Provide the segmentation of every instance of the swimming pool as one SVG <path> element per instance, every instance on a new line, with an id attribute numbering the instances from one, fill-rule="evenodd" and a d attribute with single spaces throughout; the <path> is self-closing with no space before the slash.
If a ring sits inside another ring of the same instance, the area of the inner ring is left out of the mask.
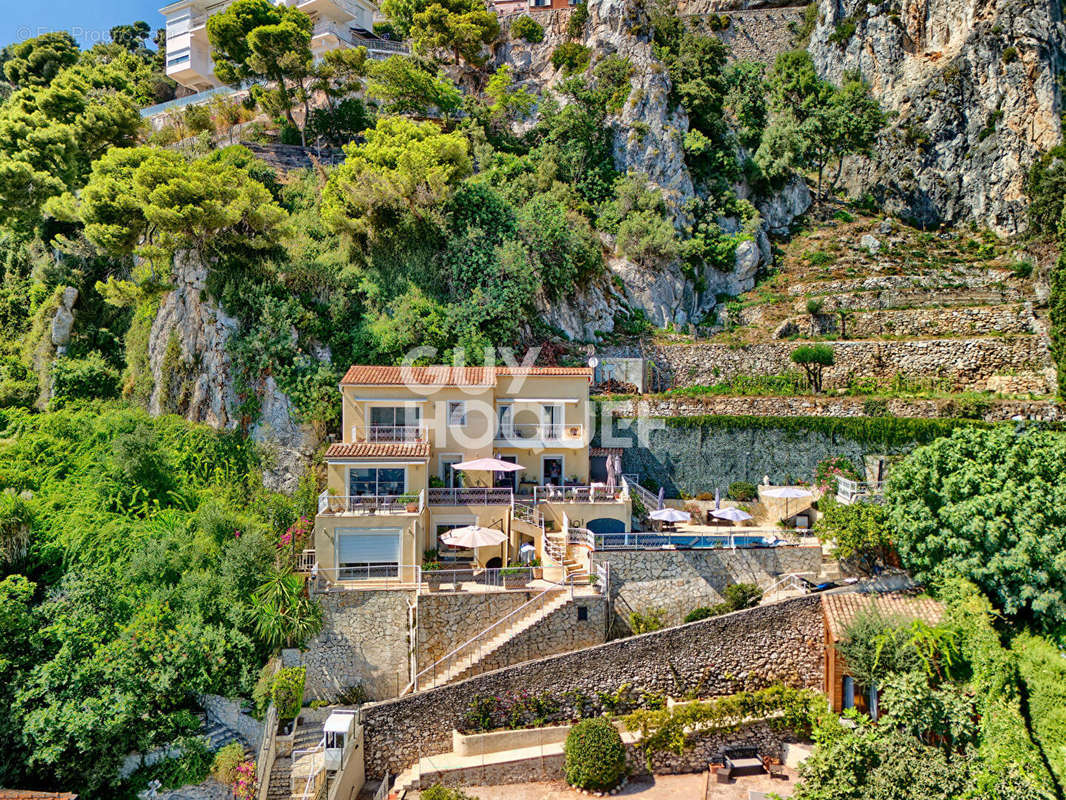
<path id="1" fill-rule="evenodd" d="M 671 547 L 678 549 L 695 549 L 762 548 L 780 546 L 789 543 L 772 535 L 739 535 L 669 533 L 665 534 L 649 533 L 596 534 L 596 549 L 649 549 Z"/>

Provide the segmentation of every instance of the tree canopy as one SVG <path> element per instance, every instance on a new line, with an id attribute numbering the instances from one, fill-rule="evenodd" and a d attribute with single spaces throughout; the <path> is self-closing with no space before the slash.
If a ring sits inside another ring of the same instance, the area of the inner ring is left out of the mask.
<path id="1" fill-rule="evenodd" d="M 887 516 L 904 566 L 920 581 L 932 581 L 959 575 L 974 582 L 1008 615 L 1029 620 L 1041 628 L 1051 630 L 1066 622 L 1066 487 L 1061 479 L 1066 469 L 1066 439 L 1061 434 L 999 427 L 994 429 L 962 429 L 913 451 L 891 471 L 886 493 Z"/>
<path id="2" fill-rule="evenodd" d="M 4 74 L 9 82 L 19 88 L 49 85 L 63 69 L 74 65 L 79 59 L 80 51 L 73 37 L 66 30 L 44 34 L 18 43 L 10 47 L 10 57 L 3 65 Z"/>

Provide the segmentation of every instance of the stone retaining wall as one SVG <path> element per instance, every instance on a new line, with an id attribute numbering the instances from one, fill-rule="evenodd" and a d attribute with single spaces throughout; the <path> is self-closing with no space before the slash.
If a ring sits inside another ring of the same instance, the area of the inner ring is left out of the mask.
<path id="1" fill-rule="evenodd" d="M 417 661 L 420 669 L 428 666 L 531 599 L 537 592 L 506 591 L 487 593 L 453 592 L 442 592 L 419 595 L 418 602 Z"/>
<path id="2" fill-rule="evenodd" d="M 1031 304 L 1016 304 L 1011 306 L 891 310 L 881 310 L 853 313 L 846 316 L 843 333 L 850 339 L 872 339 L 880 337 L 979 336 L 1011 334 L 1030 334 L 1038 331 Z M 831 313 L 795 316 L 778 327 L 773 338 L 786 338 L 797 335 L 804 336 L 841 335 L 841 315 Z"/>
<path id="3" fill-rule="evenodd" d="M 395 697 L 410 681 L 408 654 L 408 603 L 415 603 L 415 591 L 387 590 L 368 590 L 338 591 L 315 595 L 323 609 L 323 628 L 307 645 L 301 656 L 302 663 L 307 669 L 305 699 L 333 700 L 340 690 L 362 683 L 371 699 Z"/>
<path id="4" fill-rule="evenodd" d="M 766 722 L 756 721 L 724 732 L 706 732 L 692 737 L 683 753 L 659 752 L 653 755 L 651 772 L 655 774 L 674 774 L 704 772 L 709 762 L 720 760 L 722 751 L 727 748 L 753 747 L 762 755 L 775 755 L 782 760 L 785 753 L 785 744 L 797 741 L 790 733 L 777 730 Z M 563 778 L 564 755 L 552 754 L 536 758 L 457 769 L 422 772 L 420 786 L 427 787 L 437 782 L 450 787 L 518 784 L 539 781 L 555 781 Z M 626 742 L 626 749 L 630 776 L 649 775 L 645 757 L 637 744 Z"/>
<path id="5" fill-rule="evenodd" d="M 813 580 L 821 569 L 822 553 L 820 546 L 797 546 L 762 549 L 720 550 L 716 549 L 670 550 L 597 551 L 593 556 L 594 564 L 610 564 L 611 599 L 618 629 L 627 630 L 629 613 L 634 611 L 644 613 L 657 609 L 664 611 L 666 625 L 679 625 L 690 611 L 701 606 L 711 606 L 724 600 L 722 593 L 727 585 L 745 582 L 767 588 L 782 575 L 793 573 L 814 573 L 807 576 Z"/>
<path id="6" fill-rule="evenodd" d="M 614 691 L 627 682 L 639 689 L 682 695 L 691 690 L 709 698 L 781 683 L 820 689 L 823 677 L 823 622 L 819 597 L 808 596 L 613 642 L 488 673 L 457 683 L 390 701 L 368 705 L 362 708 L 367 775 L 379 777 L 387 770 L 396 775 L 419 758 L 452 750 L 451 730 L 459 724 L 471 699 L 477 694 L 551 693 L 557 696 L 575 688 L 587 693 Z"/>
<path id="7" fill-rule="evenodd" d="M 715 13 L 719 18 L 729 20 L 728 27 L 712 32 L 727 46 L 731 59 L 755 61 L 772 64 L 778 54 L 794 49 L 795 30 L 804 24 L 804 7 L 767 8 L 738 10 L 719 9 L 723 5 L 728 5 L 720 0 L 683 0 L 679 4 L 679 14 L 697 17 Z"/>
<path id="8" fill-rule="evenodd" d="M 573 602 L 556 610 L 527 630 L 513 637 L 496 651 L 473 666 L 467 676 L 483 673 L 551 655 L 568 652 L 602 643 L 606 640 L 607 625 L 606 614 L 607 603 L 602 596 L 577 597 Z M 587 620 L 578 620 L 579 608 L 586 608 Z"/>
<path id="9" fill-rule="evenodd" d="M 1055 389 L 1055 372 L 1044 336 L 1029 336 L 879 341 L 840 340 L 826 343 L 834 349 L 835 363 L 824 371 L 824 388 L 845 387 L 850 380 L 866 378 L 888 381 L 900 375 L 910 378 L 942 381 L 954 390 L 1000 390 L 997 376 L 1013 376 L 1018 391 L 1045 394 Z M 690 344 L 665 345 L 654 348 L 653 358 L 671 379 L 674 387 L 715 384 L 740 375 L 776 375 L 794 367 L 789 356 L 796 346 L 794 342 L 770 342 L 740 346 L 697 342 Z"/>
<path id="10" fill-rule="evenodd" d="M 915 399 L 899 398 L 881 399 L 860 397 L 802 396 L 704 396 L 651 396 L 619 401 L 605 400 L 607 410 L 621 418 L 648 417 L 677 417 L 715 415 L 738 416 L 798 416 L 841 417 L 884 416 L 924 418 L 942 418 L 959 416 L 959 402 L 949 399 Z M 1066 415 L 1066 406 L 1053 401 L 989 400 L 987 404 L 971 412 L 988 422 L 1010 421 L 1018 417 L 1030 420 L 1050 422 L 1062 420 Z"/>

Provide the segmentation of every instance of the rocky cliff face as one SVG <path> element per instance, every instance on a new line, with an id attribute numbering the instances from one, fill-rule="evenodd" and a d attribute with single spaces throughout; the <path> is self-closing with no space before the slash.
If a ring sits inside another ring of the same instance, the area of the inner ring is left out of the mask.
<path id="1" fill-rule="evenodd" d="M 855 192 L 873 191 L 890 211 L 929 225 L 973 220 L 1002 234 L 1015 234 L 1025 228 L 1024 178 L 1036 155 L 1062 142 L 1061 103 L 1056 83 L 1064 34 L 1057 0 L 888 0 L 879 4 L 860 0 L 819 0 L 819 20 L 808 47 L 821 74 L 838 83 L 847 70 L 860 70 L 883 106 L 896 114 L 873 159 L 854 160 L 845 171 L 846 185 Z"/>
<path id="2" fill-rule="evenodd" d="M 225 313 L 205 291 L 207 270 L 199 257 L 179 253 L 174 262 L 174 288 L 163 298 L 151 329 L 148 346 L 148 361 L 154 385 L 149 404 L 151 414 L 176 413 L 193 422 L 200 422 L 219 429 L 234 429 L 241 424 L 232 361 L 228 349 L 229 340 L 237 331 L 238 321 Z M 264 485 L 271 490 L 292 492 L 321 440 L 312 426 L 299 423 L 291 402 L 269 375 L 257 389 L 261 414 L 251 427 L 250 437 L 262 446 Z"/>
<path id="3" fill-rule="evenodd" d="M 683 140 L 690 127 L 686 113 L 670 101 L 671 82 L 664 66 L 654 56 L 649 38 L 634 33 L 645 28 L 644 11 L 630 0 L 589 0 L 585 45 L 591 47 L 596 59 L 613 53 L 627 57 L 633 68 L 631 93 L 621 112 L 610 120 L 614 135 L 614 162 L 620 172 L 642 173 L 660 190 L 677 227 L 681 228 L 690 221 L 684 208 L 698 193 L 684 159 Z M 708 268 L 703 278 L 706 289 L 699 293 L 677 263 L 650 270 L 613 254 L 613 242 L 605 242 L 609 275 L 573 297 L 550 300 L 542 297 L 541 308 L 547 321 L 577 340 L 590 340 L 596 332 L 612 332 L 615 319 L 628 313 L 626 306 L 644 311 L 653 324 L 661 327 L 695 321 L 714 307 L 716 293 L 738 293 L 753 287 L 757 270 L 771 260 L 765 225 L 754 240 L 739 245 L 733 271 L 723 272 Z M 545 28 L 545 40 L 536 44 L 509 40 L 497 53 L 497 62 L 511 64 L 519 80 L 540 93 L 553 89 L 563 77 L 550 63 L 551 52 L 565 40 L 569 10 L 537 15 Z M 811 198 L 804 188 L 792 186 L 771 202 L 772 229 L 787 230 L 792 220 L 807 209 Z M 740 196 L 747 195 L 746 187 L 738 187 Z"/>

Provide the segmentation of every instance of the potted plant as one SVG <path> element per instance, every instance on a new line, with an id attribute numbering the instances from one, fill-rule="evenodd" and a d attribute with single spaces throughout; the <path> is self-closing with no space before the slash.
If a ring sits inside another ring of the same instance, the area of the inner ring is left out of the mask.
<path id="1" fill-rule="evenodd" d="M 437 476 L 430 476 L 428 484 L 429 488 L 445 488 L 444 480 Z"/>
<path id="2" fill-rule="evenodd" d="M 532 571 L 532 576 L 534 580 L 540 580 L 543 576 L 543 569 L 541 559 L 537 558 L 533 558 L 528 565 Z"/>
<path id="3" fill-rule="evenodd" d="M 443 582 L 444 577 L 440 572 L 442 566 L 439 557 L 437 549 L 432 548 L 424 551 L 422 567 L 423 578 L 427 584 L 428 591 L 433 592 L 437 591 Z"/>
<path id="4" fill-rule="evenodd" d="M 277 744 L 278 755 L 290 755 L 299 721 L 299 715 L 303 700 L 306 672 L 305 667 L 286 667 L 278 670 L 273 679 L 271 687 L 271 696 L 278 713 Z"/>
<path id="5" fill-rule="evenodd" d="M 405 504 L 405 508 L 408 513 L 416 513 L 418 510 L 418 495 L 406 494 L 399 497 L 398 501 Z"/>
<path id="6" fill-rule="evenodd" d="M 501 571 L 503 579 L 504 587 L 509 589 L 514 588 L 526 588 L 528 585 L 530 570 L 526 565 L 513 562 Z"/>

